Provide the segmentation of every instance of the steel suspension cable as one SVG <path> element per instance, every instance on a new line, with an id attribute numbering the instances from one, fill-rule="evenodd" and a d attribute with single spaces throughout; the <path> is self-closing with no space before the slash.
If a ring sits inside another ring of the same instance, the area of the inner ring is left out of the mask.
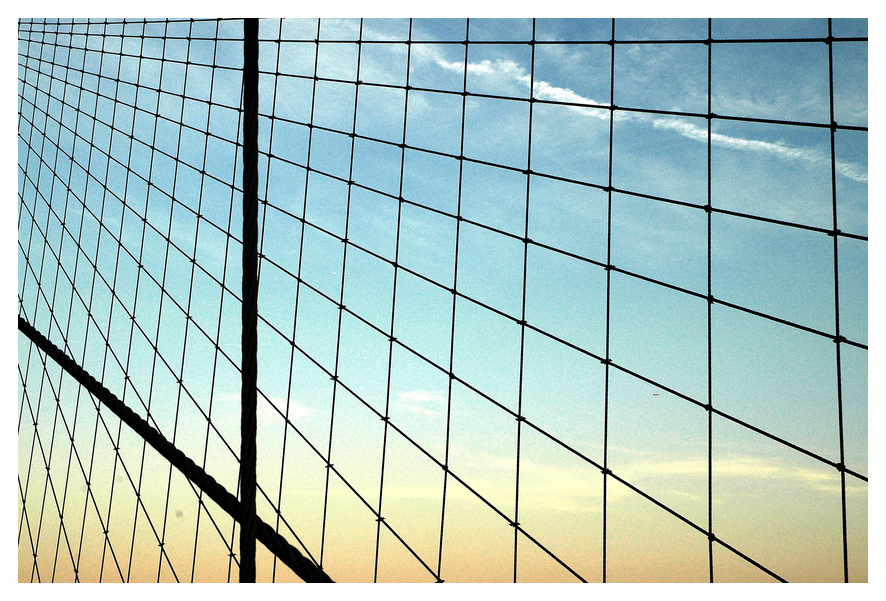
<path id="1" fill-rule="evenodd" d="M 148 423 L 134 412 L 72 359 L 51 342 L 23 318 L 19 316 L 18 327 L 34 344 L 80 384 L 87 391 L 138 434 L 151 446 L 225 511 L 239 522 L 243 516 L 242 503 Z M 309 582 L 331 582 L 330 578 L 317 566 L 302 556 L 300 552 L 255 515 L 255 537 L 276 555 L 300 577 Z"/>
<path id="2" fill-rule="evenodd" d="M 462 215 L 462 200 L 464 176 L 464 160 L 458 160 L 458 177 L 457 186 L 455 244 L 452 287 L 451 291 L 452 299 L 450 320 L 448 364 L 448 369 L 442 369 L 447 376 L 446 411 L 443 468 L 443 483 L 442 487 L 439 538 L 437 564 L 437 574 L 438 582 L 442 582 L 442 562 L 449 476 L 453 387 L 455 380 L 453 376 L 455 349 L 456 315 L 458 294 L 459 252 L 461 226 L 464 219 Z M 467 98 L 468 44 L 470 29 L 470 19 L 466 19 L 463 47 L 464 55 L 462 66 L 462 85 L 459 139 L 459 156 L 464 157 L 465 117 Z"/>
<path id="3" fill-rule="evenodd" d="M 244 19 L 243 128 L 243 193 L 242 346 L 241 429 L 240 485 L 242 504 L 242 513 L 240 537 L 240 582 L 255 582 L 256 501 L 256 398 L 257 360 L 258 234 L 258 59 L 258 19 Z"/>
<path id="4" fill-rule="evenodd" d="M 612 200 L 613 148 L 615 112 L 617 109 L 614 96 L 615 84 L 615 19 L 611 18 L 610 58 L 610 96 L 608 152 L 606 250 L 606 296 L 604 357 L 602 361 L 604 368 L 604 408 L 603 453 L 602 546 L 602 581 L 607 583 L 607 569 L 608 549 L 607 545 L 608 527 L 608 478 L 611 473 L 608 460 L 609 434 L 610 367 L 612 362 L 610 356 L 611 302 L 611 281 L 612 267 L 611 260 L 612 238 Z"/>
<path id="5" fill-rule="evenodd" d="M 828 36 L 825 41 L 828 49 L 828 74 L 830 133 L 829 139 L 830 149 L 830 178 L 832 207 L 833 251 L 835 354 L 838 420 L 839 464 L 840 468 L 845 468 L 845 458 L 842 373 L 841 356 L 841 343 L 846 341 L 841 334 L 840 322 L 839 251 L 839 232 L 836 169 L 836 146 L 835 139 L 837 130 L 834 102 L 834 75 L 832 19 L 828 17 Z M 846 469 L 840 469 L 842 544 L 844 582 L 849 583 L 848 541 L 847 522 Z"/>

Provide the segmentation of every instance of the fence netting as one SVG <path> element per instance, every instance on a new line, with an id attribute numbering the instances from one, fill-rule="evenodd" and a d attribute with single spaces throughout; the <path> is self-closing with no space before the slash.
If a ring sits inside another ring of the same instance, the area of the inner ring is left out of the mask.
<path id="1" fill-rule="evenodd" d="M 867 581 L 867 21 L 848 19 L 261 19 L 259 23 L 259 106 L 257 516 L 334 580 L 364 582 Z M 18 312 L 25 320 L 229 492 L 239 497 L 243 216 L 243 19 L 22 19 L 18 45 Z M 237 581 L 240 563 L 239 523 L 27 337 L 18 334 L 18 572 L 20 581 Z M 258 544 L 255 575 L 259 581 L 301 581 L 276 555 Z"/>

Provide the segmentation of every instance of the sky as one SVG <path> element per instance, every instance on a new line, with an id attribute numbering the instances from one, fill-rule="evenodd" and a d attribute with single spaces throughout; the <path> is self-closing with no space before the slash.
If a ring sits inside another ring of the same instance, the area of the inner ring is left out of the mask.
<path id="1" fill-rule="evenodd" d="M 768 574 L 706 536 L 709 514 L 715 537 L 788 581 L 843 581 L 843 488 L 839 472 L 816 458 L 841 462 L 856 474 L 868 475 L 867 272 L 867 42 L 833 43 L 833 107 L 836 129 L 832 172 L 830 116 L 827 19 L 713 20 L 713 40 L 814 39 L 807 42 L 713 43 L 708 96 L 708 20 L 616 19 L 614 50 L 603 42 L 613 35 L 611 20 L 536 20 L 518 20 L 393 20 L 329 20 L 262 20 L 260 31 L 260 221 L 258 512 L 283 533 L 338 581 L 532 581 L 691 582 L 730 581 L 772 581 Z M 239 426 L 241 160 L 237 148 L 242 59 L 238 21 L 168 25 L 131 25 L 102 43 L 101 25 L 46 45 L 19 43 L 19 226 L 19 312 L 232 492 L 237 489 Z M 204 511 L 185 480 L 83 393 L 19 336 L 19 581 L 36 580 L 31 544 L 37 545 L 39 578 L 92 580 L 237 580 L 226 557 L 237 540 L 233 521 L 210 502 Z M 849 580 L 867 581 L 868 482 L 849 474 L 844 485 Z M 867 20 L 833 20 L 834 37 L 867 37 Z M 295 579 L 261 550 L 258 579 Z M 834 334 L 838 318 L 841 336 L 839 372 Z M 839 265 L 834 267 L 834 197 Z"/>

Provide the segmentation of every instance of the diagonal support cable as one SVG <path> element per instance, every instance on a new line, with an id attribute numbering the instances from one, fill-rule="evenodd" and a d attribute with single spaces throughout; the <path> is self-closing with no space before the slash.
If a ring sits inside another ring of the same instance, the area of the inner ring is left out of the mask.
<path id="1" fill-rule="evenodd" d="M 70 357 L 50 341 L 23 318 L 18 317 L 18 327 L 36 346 L 50 357 L 71 376 L 142 438 L 225 511 L 242 524 L 243 511 L 240 501 L 213 478 L 127 406 Z M 306 582 L 333 582 L 325 572 L 306 558 L 283 537 L 257 516 L 255 516 L 255 538 Z"/>

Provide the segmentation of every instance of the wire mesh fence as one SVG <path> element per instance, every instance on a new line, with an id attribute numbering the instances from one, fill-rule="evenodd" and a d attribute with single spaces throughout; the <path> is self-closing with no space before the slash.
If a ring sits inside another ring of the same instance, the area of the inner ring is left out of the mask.
<path id="1" fill-rule="evenodd" d="M 257 516 L 335 581 L 867 581 L 867 26 L 866 20 L 419 20 L 262 20 L 258 24 L 258 137 Z M 239 499 L 243 232 L 243 20 L 81 20 L 19 21 L 18 314 L 184 455 Z M 238 518 L 177 469 L 30 338 L 19 335 L 18 519 L 20 581 L 232 581 L 241 568 Z M 255 578 L 265 581 L 299 581 L 279 557 L 258 544 Z"/>

